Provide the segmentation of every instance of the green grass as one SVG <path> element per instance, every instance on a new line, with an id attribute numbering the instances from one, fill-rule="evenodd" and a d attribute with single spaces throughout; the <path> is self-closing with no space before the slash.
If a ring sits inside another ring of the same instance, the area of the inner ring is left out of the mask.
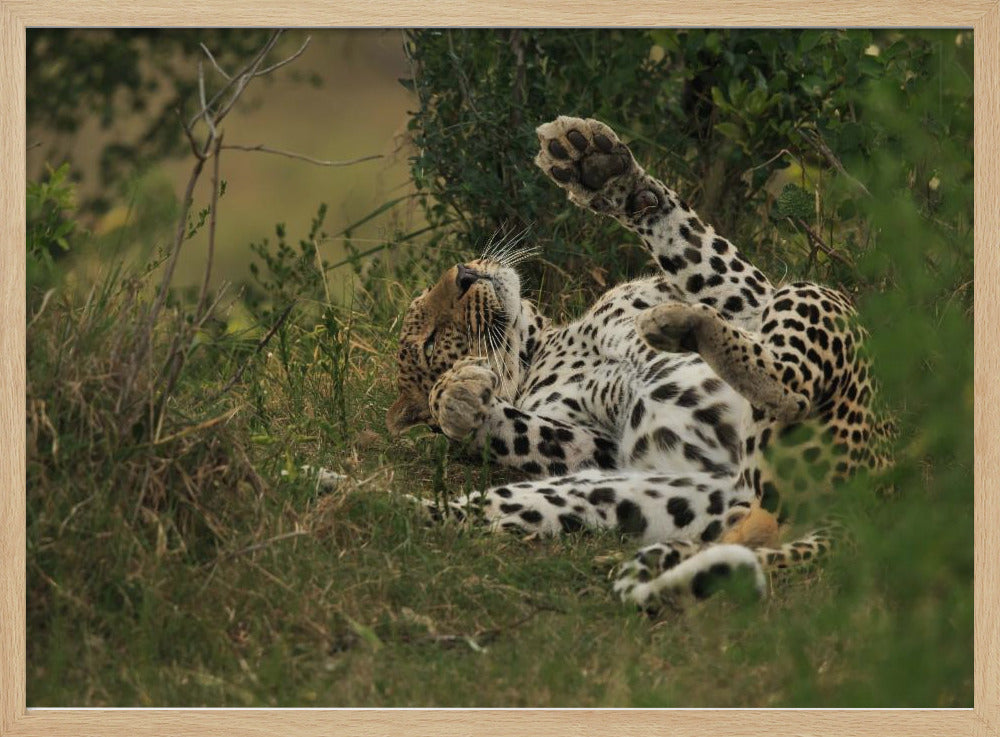
<path id="1" fill-rule="evenodd" d="M 904 455 L 892 478 L 899 492 L 879 502 L 869 481 L 860 480 L 831 504 L 853 521 L 855 543 L 818 568 L 775 580 L 775 594 L 764 603 L 728 595 L 653 619 L 619 603 L 610 591 L 610 559 L 630 552 L 635 544 L 612 533 L 528 540 L 457 524 L 429 527 L 399 493 L 453 493 L 497 482 L 500 472 L 423 430 L 395 440 L 384 431 L 383 414 L 392 398 L 393 328 L 359 304 L 337 339 L 353 345 L 346 372 L 335 373 L 316 342 L 330 337 L 303 317 L 274 340 L 229 395 L 204 403 L 246 358 L 248 348 L 227 339 L 191 360 L 164 437 L 180 436 L 161 445 L 137 445 L 115 429 L 107 345 L 136 322 L 126 289 L 82 308 L 68 300 L 47 308 L 30 339 L 29 436 L 28 700 L 31 706 L 967 706 L 971 704 L 971 482 L 963 459 L 928 461 L 922 448 Z M 335 491 L 322 491 L 298 466 L 305 463 L 333 468 L 348 477 Z M 188 431 L 236 408 L 233 418 Z M 959 449 L 953 436 L 937 442 Z"/>

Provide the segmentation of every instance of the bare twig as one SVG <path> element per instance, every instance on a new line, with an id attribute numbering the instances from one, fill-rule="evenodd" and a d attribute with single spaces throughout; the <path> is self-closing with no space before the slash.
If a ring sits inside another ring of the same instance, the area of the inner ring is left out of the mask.
<path id="1" fill-rule="evenodd" d="M 217 113 L 214 118 L 217 125 L 242 93 L 246 85 L 257 71 L 265 56 L 271 51 L 283 32 L 279 30 L 270 36 L 268 40 L 243 68 L 229 79 L 229 81 L 208 100 L 206 107 L 212 107 L 226 94 L 235 87 L 237 88 L 223 112 Z M 192 128 L 203 115 L 203 110 L 199 110 L 190 120 L 188 125 Z"/>
<path id="2" fill-rule="evenodd" d="M 218 124 L 222 121 L 242 95 L 248 85 L 258 74 L 259 69 L 267 55 L 277 42 L 281 34 L 280 30 L 274 34 L 264 48 L 262 53 L 257 56 L 247 71 L 236 79 L 235 88 L 227 101 L 215 115 L 215 123 Z"/>
<path id="3" fill-rule="evenodd" d="M 194 136 L 192 128 L 184 120 L 179 109 L 175 110 L 183 131 L 188 141 L 193 155 L 200 160 L 205 158 Z"/>
<path id="4" fill-rule="evenodd" d="M 257 72 L 256 72 L 254 76 L 264 76 L 292 62 L 304 53 L 311 40 L 311 36 L 307 36 L 301 47 L 289 57 L 271 66 Z"/>
<path id="5" fill-rule="evenodd" d="M 241 407 L 235 407 L 221 415 L 191 426 L 186 427 L 181 430 L 166 437 L 154 440 L 152 445 L 161 445 L 200 431 L 229 420 L 238 413 Z"/>
<path id="6" fill-rule="evenodd" d="M 346 166 L 372 160 L 384 158 L 382 154 L 368 155 L 354 159 L 338 161 L 328 160 L 322 160 L 293 152 L 269 147 L 262 144 L 252 146 L 231 144 L 222 147 L 222 149 L 255 152 L 261 152 L 273 154 L 304 161 L 321 166 L 333 167 Z"/>
<path id="7" fill-rule="evenodd" d="M 240 379 L 253 358 L 255 358 L 261 352 L 284 322 L 297 302 L 293 301 L 285 308 L 275 323 L 261 341 L 257 345 L 252 355 L 248 357 L 233 376 L 221 390 L 211 397 L 210 401 L 214 401 L 228 392 Z"/>
<path id="8" fill-rule="evenodd" d="M 178 260 L 187 227 L 187 216 L 193 201 L 193 192 L 206 160 L 203 156 L 197 157 L 186 186 L 171 248 L 171 252 L 154 301 L 147 314 L 145 324 L 140 332 L 135 351 L 132 357 L 131 370 L 124 383 L 115 411 L 120 414 L 130 397 L 132 388 L 142 363 L 146 360 L 152 340 L 153 331 L 166 300 L 169 289 Z"/>
<path id="9" fill-rule="evenodd" d="M 793 222 L 792 218 L 788 218 L 789 222 L 802 228 L 805 232 L 812 245 L 820 250 L 830 257 L 840 262 L 852 270 L 856 268 L 854 263 L 849 259 L 825 243 L 821 237 L 813 231 L 811 227 L 801 218 L 796 218 Z"/>
<path id="10" fill-rule="evenodd" d="M 741 177 L 745 177 L 749 174 L 761 168 L 768 166 L 783 155 L 787 155 L 797 161 L 797 160 L 793 153 L 784 147 L 779 152 L 769 159 L 761 164 L 750 168 L 744 171 Z"/>
<path id="11" fill-rule="evenodd" d="M 188 322 L 174 335 L 163 368 L 156 380 L 158 400 L 149 403 L 150 427 L 156 429 L 152 437 L 158 437 L 169 397 L 193 346 L 192 333 L 201 327 L 218 302 L 209 303 L 209 288 L 214 262 L 220 172 L 219 155 L 223 148 L 263 151 L 324 166 L 341 166 L 381 157 L 371 156 L 344 162 L 326 161 L 261 145 L 254 147 L 224 146 L 220 125 L 254 78 L 266 75 L 292 62 L 303 54 L 310 41 L 308 36 L 297 52 L 265 68 L 264 63 L 284 32 L 280 30 L 273 33 L 235 75 L 226 73 L 204 43 L 200 46 L 211 63 L 227 81 L 209 98 L 206 87 L 203 61 L 198 61 L 198 97 L 200 108 L 190 120 L 179 119 L 195 160 L 184 193 L 173 239 L 167 252 L 165 267 L 155 296 L 146 314 L 142 328 L 136 338 L 117 405 L 124 424 L 134 421 L 123 409 L 136 405 L 132 390 L 143 366 L 152 364 L 153 333 L 164 309 L 184 242 L 188 236 L 188 220 L 193 202 L 194 190 L 208 159 L 214 157 L 208 241 L 205 272 L 193 320 Z M 290 313 L 290 304 L 255 350 L 260 352 Z M 248 364 L 244 363 L 216 398 L 230 389 L 241 377 Z M 202 140 L 195 136 L 195 126 L 203 121 L 207 129 Z"/>
<path id="12" fill-rule="evenodd" d="M 871 193 L 863 183 L 848 173 L 842 163 L 836 156 L 819 134 L 820 133 L 807 129 L 800 129 L 800 131 L 808 143 L 822 155 L 827 162 L 856 187 L 862 191 L 866 196 L 871 197 Z"/>
<path id="13" fill-rule="evenodd" d="M 262 541 L 237 550 L 220 554 L 212 563 L 216 565 L 221 562 L 266 548 L 275 543 L 285 540 L 310 534 L 311 530 L 296 530 L 294 531 L 277 535 Z"/>
<path id="14" fill-rule="evenodd" d="M 552 605 L 542 604 L 529 600 L 527 603 L 533 608 L 529 613 L 506 625 L 485 629 L 481 629 L 471 634 L 438 634 L 430 631 L 420 639 L 443 645 L 466 644 L 474 650 L 481 651 L 483 645 L 494 641 L 505 633 L 519 628 L 542 612 L 567 613 L 564 609 Z M 403 637 L 404 641 L 416 639 Z"/>
<path id="15" fill-rule="evenodd" d="M 200 322 L 203 318 L 208 296 L 208 292 L 214 257 L 219 189 L 220 150 L 223 138 L 221 132 L 216 139 L 212 154 L 214 158 L 213 165 L 212 192 L 205 271 L 201 292 L 195 314 L 195 319 Z"/>
<path id="16" fill-rule="evenodd" d="M 215 68 L 226 80 L 231 80 L 232 76 L 223 70 L 210 51 L 204 43 L 200 43 L 199 45 Z"/>
<path id="17" fill-rule="evenodd" d="M 203 112 L 203 118 L 209 129 L 209 133 L 210 139 L 214 139 L 217 135 L 216 128 L 206 101 L 204 73 L 203 64 L 199 60 L 198 67 L 198 77 L 199 99 L 201 103 Z"/>

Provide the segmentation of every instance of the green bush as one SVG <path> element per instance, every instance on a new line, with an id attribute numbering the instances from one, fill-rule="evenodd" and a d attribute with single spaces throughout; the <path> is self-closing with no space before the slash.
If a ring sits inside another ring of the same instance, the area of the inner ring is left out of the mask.
<path id="1" fill-rule="evenodd" d="M 643 267 L 646 257 L 636 249 L 620 249 L 621 241 L 634 242 L 613 224 L 567 206 L 564 196 L 532 166 L 537 143 L 533 128 L 561 113 L 605 120 L 628 141 L 639 161 L 660 176 L 773 277 L 816 278 L 855 290 L 864 280 L 852 266 L 873 245 L 866 224 L 857 217 L 865 186 L 850 172 L 892 142 L 868 88 L 876 81 L 906 99 L 919 92 L 938 108 L 932 122 L 937 134 L 967 139 L 971 132 L 969 85 L 928 87 L 940 74 L 971 75 L 970 33 L 877 31 L 659 30 L 644 32 L 597 30 L 436 30 L 410 31 L 407 42 L 415 73 L 403 83 L 416 91 L 420 105 L 409 123 L 417 151 L 411 166 L 428 222 L 469 252 L 479 251 L 496 228 L 530 226 L 547 259 L 563 268 L 601 263 L 615 279 Z M 821 249 L 805 231 L 807 226 L 825 245 Z M 908 177 L 910 169 L 896 167 L 898 176 Z M 915 121 L 934 110 L 915 111 Z"/>

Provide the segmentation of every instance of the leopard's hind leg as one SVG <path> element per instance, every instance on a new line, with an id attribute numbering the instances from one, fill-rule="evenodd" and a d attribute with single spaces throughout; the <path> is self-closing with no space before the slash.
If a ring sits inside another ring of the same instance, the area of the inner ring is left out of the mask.
<path id="1" fill-rule="evenodd" d="M 699 353 L 718 375 L 757 408 L 764 410 L 772 419 L 785 424 L 804 419 L 811 408 L 810 397 L 800 391 L 795 378 L 800 369 L 781 358 L 760 338 L 732 324 L 710 306 L 668 303 L 648 309 L 639 315 L 636 322 L 639 335 L 653 347 L 669 352 L 690 351 Z"/>

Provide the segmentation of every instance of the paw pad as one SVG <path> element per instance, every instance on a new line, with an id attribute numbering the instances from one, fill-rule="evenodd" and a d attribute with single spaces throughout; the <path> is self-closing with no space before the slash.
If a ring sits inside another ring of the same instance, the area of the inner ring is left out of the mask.
<path id="1" fill-rule="evenodd" d="M 560 117 L 537 128 L 540 150 L 535 160 L 536 164 L 558 184 L 567 191 L 571 200 L 591 209 L 613 215 L 625 213 L 626 202 L 637 178 L 643 175 L 642 169 L 637 165 L 631 153 L 610 128 L 597 120 Z M 643 202 L 643 208 L 649 203 L 648 197 Z"/>

